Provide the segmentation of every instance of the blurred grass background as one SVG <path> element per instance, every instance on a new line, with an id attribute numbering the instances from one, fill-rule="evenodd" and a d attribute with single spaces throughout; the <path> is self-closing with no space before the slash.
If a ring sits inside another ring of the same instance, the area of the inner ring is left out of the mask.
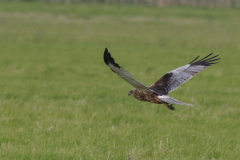
<path id="1" fill-rule="evenodd" d="M 240 10 L 234 9 L 175 7 L 153 7 L 126 5 L 84 4 L 40 3 L 8 2 L 0 2 L 0 89 L 0 159 L 135 159 L 139 160 L 156 159 L 239 159 L 240 136 L 239 103 L 240 88 L 239 84 L 240 32 Z M 183 102 L 195 104 L 193 107 L 177 105 L 174 113 L 161 105 L 141 102 L 127 95 L 132 87 L 114 74 L 103 62 L 103 53 L 106 46 L 118 64 L 130 72 L 134 77 L 145 85 L 149 86 L 167 72 L 188 63 L 198 55 L 205 56 L 210 53 L 219 54 L 221 58 L 220 63 L 208 68 L 169 95 Z"/>
<path id="2" fill-rule="evenodd" d="M 124 5 L 128 4 L 135 5 L 141 5 L 156 6 L 160 7 L 177 6 L 185 6 L 204 7 L 212 7 L 231 8 L 235 8 L 240 7 L 240 0 L 229 0 L 225 1 L 221 0 L 11 0 L 14 1 L 33 2 L 55 3 L 57 2 L 64 3 L 94 3 L 111 4 Z M 1 0 L 4 1 L 9 1 L 7 0 Z"/>

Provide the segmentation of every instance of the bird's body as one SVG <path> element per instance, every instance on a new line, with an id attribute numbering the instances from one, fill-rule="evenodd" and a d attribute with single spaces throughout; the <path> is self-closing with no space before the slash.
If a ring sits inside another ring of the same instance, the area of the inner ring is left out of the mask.
<path id="1" fill-rule="evenodd" d="M 130 91 L 132 96 L 141 101 L 147 101 L 152 103 L 161 104 L 162 104 L 162 101 L 158 98 L 158 94 L 157 94 L 153 92 L 143 91 L 135 88 Z"/>
<path id="2" fill-rule="evenodd" d="M 128 95 L 131 95 L 137 99 L 141 101 L 145 101 L 158 104 L 163 104 L 168 108 L 172 110 L 174 110 L 173 104 L 187 105 L 191 106 L 191 104 L 184 103 L 172 98 L 168 96 L 169 92 L 170 92 L 176 89 L 182 84 L 190 79 L 198 73 L 207 67 L 212 65 L 216 63 L 215 61 L 219 60 L 221 58 L 215 59 L 218 55 L 211 57 L 212 53 L 205 57 L 197 61 L 198 57 L 188 64 L 181 67 L 175 69 L 167 73 L 152 85 L 149 87 L 147 87 L 133 78 L 132 75 L 125 70 L 117 64 L 111 56 L 106 47 L 104 54 L 104 60 L 106 64 L 110 67 L 112 71 L 125 80 L 133 86 L 136 87 L 130 91 Z"/>
<path id="3" fill-rule="evenodd" d="M 141 101 L 142 101 L 158 104 L 164 104 L 168 109 L 173 110 L 174 110 L 174 106 L 173 108 L 172 104 L 165 103 L 164 101 L 160 100 L 158 96 L 159 96 L 159 95 L 153 92 L 144 91 L 134 88 L 135 89 L 130 90 L 129 95 L 131 95 L 135 98 Z"/>

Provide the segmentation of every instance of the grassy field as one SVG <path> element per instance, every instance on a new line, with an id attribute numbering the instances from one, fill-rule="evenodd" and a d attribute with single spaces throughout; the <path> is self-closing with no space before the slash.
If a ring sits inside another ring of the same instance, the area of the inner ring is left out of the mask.
<path id="1" fill-rule="evenodd" d="M 239 82 L 240 76 L 240 10 L 235 9 L 197 8 L 162 8 L 138 6 L 118 6 L 94 4 L 69 4 L 0 2 L 0 139 L 0 159 L 32 159 L 50 159 L 113 160 L 180 159 L 187 160 L 204 159 L 226 159 L 231 160 L 240 158 L 240 86 Z M 126 95 L 133 87 L 115 75 L 103 62 L 103 53 L 106 46 L 115 59 L 122 67 L 130 72 L 136 79 L 149 86 L 167 72 L 188 63 L 198 55 L 204 56 L 212 52 L 220 55 L 221 59 L 220 63 L 208 68 L 169 95 L 183 102 L 195 104 L 193 107 L 177 105 L 174 112 L 163 106 L 139 101 Z"/>

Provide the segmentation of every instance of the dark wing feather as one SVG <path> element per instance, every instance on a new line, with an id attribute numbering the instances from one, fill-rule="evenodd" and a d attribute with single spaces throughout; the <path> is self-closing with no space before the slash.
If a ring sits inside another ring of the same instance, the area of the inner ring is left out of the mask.
<path id="1" fill-rule="evenodd" d="M 216 58 L 218 55 L 211 57 L 212 53 L 207 56 L 197 61 L 196 61 L 199 57 L 199 56 L 192 61 L 188 64 L 186 65 L 173 70 L 167 73 L 157 81 L 151 86 L 149 88 L 154 91 L 160 95 L 166 95 L 170 92 L 176 89 L 182 84 L 189 80 L 190 79 L 198 73 L 207 67 L 217 63 L 217 59 L 218 60 L 221 58 Z"/>
<path id="2" fill-rule="evenodd" d="M 107 48 L 106 47 L 104 54 L 104 61 L 110 68 L 113 72 L 117 74 L 117 75 L 125 80 L 133 86 L 138 89 L 150 92 L 152 92 L 149 88 L 136 80 L 135 80 L 131 74 L 125 70 L 120 66 L 116 63 L 115 64 L 115 60 L 112 58 L 110 53 L 109 53 Z"/>

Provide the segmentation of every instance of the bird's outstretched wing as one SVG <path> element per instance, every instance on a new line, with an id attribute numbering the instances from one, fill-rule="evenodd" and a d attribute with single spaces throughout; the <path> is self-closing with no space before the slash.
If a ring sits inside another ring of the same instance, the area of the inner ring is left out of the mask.
<path id="1" fill-rule="evenodd" d="M 193 61 L 186 65 L 175 69 L 167 73 L 157 81 L 151 86 L 149 88 L 160 95 L 166 95 L 170 92 L 176 89 L 182 84 L 190 79 L 198 73 L 207 67 L 212 65 L 218 62 L 215 62 L 221 58 L 215 58 L 219 55 L 213 56 L 211 58 L 212 53 L 207 56 L 197 61 L 196 61 L 199 57 L 199 56 L 194 59 Z"/>
<path id="2" fill-rule="evenodd" d="M 117 75 L 125 80 L 133 86 L 138 89 L 150 92 L 152 92 L 149 88 L 136 80 L 135 80 L 131 74 L 125 70 L 120 66 L 116 63 L 115 64 L 115 60 L 112 58 L 110 53 L 109 53 L 107 48 L 106 47 L 104 54 L 104 61 L 110 68 L 113 72 L 117 74 Z"/>

